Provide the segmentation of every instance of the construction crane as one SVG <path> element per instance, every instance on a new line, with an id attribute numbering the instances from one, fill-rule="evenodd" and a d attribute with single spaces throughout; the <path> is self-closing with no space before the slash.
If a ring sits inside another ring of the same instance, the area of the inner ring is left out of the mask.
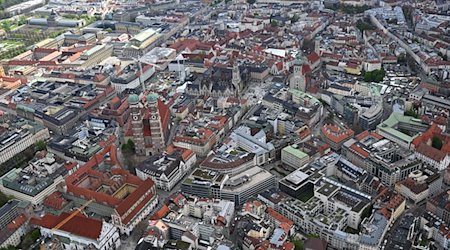
<path id="1" fill-rule="evenodd" d="M 53 233 L 64 225 L 70 220 L 77 215 L 91 203 L 94 201 L 92 199 L 88 201 L 74 211 L 67 217 L 62 221 L 56 225 L 56 226 L 52 228 L 51 232 Z"/>

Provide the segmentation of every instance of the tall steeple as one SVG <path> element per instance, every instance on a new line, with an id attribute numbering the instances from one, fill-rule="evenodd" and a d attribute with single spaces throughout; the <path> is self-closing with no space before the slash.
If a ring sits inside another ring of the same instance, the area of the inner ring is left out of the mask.
<path id="1" fill-rule="evenodd" d="M 290 88 L 305 91 L 306 87 L 306 80 L 304 75 L 303 74 L 303 67 L 304 63 L 302 57 L 301 52 L 298 52 L 295 59 L 294 64 L 294 70 L 289 81 L 289 86 Z"/>
<path id="2" fill-rule="evenodd" d="M 156 151 L 160 152 L 159 151 L 164 149 L 165 141 L 165 136 L 162 129 L 162 124 L 161 117 L 159 112 L 158 103 L 158 95 L 155 93 L 150 93 L 147 97 L 147 106 L 149 110 L 150 115 L 149 126 L 150 124 L 151 138 L 152 148 Z"/>
<path id="3" fill-rule="evenodd" d="M 239 67 L 237 62 L 236 60 L 233 64 L 232 75 L 232 83 L 235 88 L 237 92 L 240 92 L 242 88 L 241 81 L 240 72 Z"/>
<path id="4" fill-rule="evenodd" d="M 131 94 L 128 98 L 128 100 L 130 107 L 131 123 L 132 135 L 133 141 L 135 145 L 136 154 L 139 155 L 144 155 L 146 154 L 145 149 L 145 144 L 143 130 L 143 119 L 141 111 L 142 105 L 140 102 L 140 100 L 139 96 L 135 94 Z"/>

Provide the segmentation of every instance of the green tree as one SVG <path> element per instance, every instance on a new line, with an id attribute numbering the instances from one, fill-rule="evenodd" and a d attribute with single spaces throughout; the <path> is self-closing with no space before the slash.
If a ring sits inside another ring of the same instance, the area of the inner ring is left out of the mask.
<path id="1" fill-rule="evenodd" d="M 111 33 L 113 30 L 110 28 L 105 29 L 106 32 Z"/>
<path id="2" fill-rule="evenodd" d="M 135 156 L 135 144 L 130 138 L 126 143 L 122 145 L 122 152 L 126 166 L 128 167 L 128 169 L 131 173 L 135 173 L 135 169 L 138 162 Z"/>
<path id="3" fill-rule="evenodd" d="M 378 70 L 375 70 L 366 72 L 365 71 L 363 75 L 364 81 L 369 82 L 381 82 L 384 78 L 385 74 L 385 70 L 382 68 Z"/>
<path id="4" fill-rule="evenodd" d="M 296 250 L 304 250 L 304 245 L 302 241 L 298 239 L 294 239 L 296 240 L 292 240 L 293 245 L 294 243 L 295 249 Z"/>
<path id="5" fill-rule="evenodd" d="M 135 153 L 135 146 L 134 142 L 130 139 L 128 139 L 127 143 L 123 144 L 122 147 L 122 152 L 125 154 L 131 154 L 131 155 Z"/>
<path id="6" fill-rule="evenodd" d="M 278 26 L 278 22 L 276 20 L 272 20 L 270 23 L 272 27 L 277 27 Z"/>
<path id="7" fill-rule="evenodd" d="M 319 235 L 315 234 L 307 234 L 306 237 L 310 239 L 313 238 L 320 238 Z"/>
<path id="8" fill-rule="evenodd" d="M 45 141 L 41 140 L 40 140 L 36 142 L 35 145 L 35 150 L 38 151 L 45 150 L 47 147 L 47 143 Z"/>
<path id="9" fill-rule="evenodd" d="M 23 25 L 27 23 L 27 20 L 25 16 L 20 16 L 20 17 L 17 22 L 18 27 L 19 26 Z"/>
<path id="10" fill-rule="evenodd" d="M 22 240 L 20 244 L 20 248 L 23 249 L 29 249 L 32 244 L 41 236 L 40 231 L 39 229 L 34 229 L 34 230 L 28 233 L 22 237 Z"/>
<path id="11" fill-rule="evenodd" d="M 347 14 L 355 14 L 362 13 L 367 10 L 371 8 L 371 7 L 366 5 L 360 6 L 342 5 L 341 4 L 340 9 L 341 11 Z"/>
<path id="12" fill-rule="evenodd" d="M 410 116 L 416 118 L 418 118 L 418 114 L 412 109 L 408 110 L 407 109 L 404 113 L 405 116 Z"/>
<path id="13" fill-rule="evenodd" d="M 4 247 L 0 248 L 0 250 L 17 250 L 17 248 L 11 245 L 6 246 L 8 247 Z"/>
<path id="14" fill-rule="evenodd" d="M 9 21 L 3 21 L 1 24 L 1 28 L 5 30 L 6 32 L 10 32 L 11 30 L 11 22 Z"/>
<path id="15" fill-rule="evenodd" d="M 8 197 L 8 196 L 1 192 L 0 193 L 0 207 L 7 203 L 12 197 Z"/>
<path id="16" fill-rule="evenodd" d="M 298 21 L 299 20 L 299 16 L 296 14 L 295 13 L 291 19 L 290 18 L 291 23 L 294 23 Z"/>
<path id="17" fill-rule="evenodd" d="M 439 137 L 435 136 L 432 139 L 432 147 L 437 148 L 435 149 L 441 150 L 442 146 L 443 146 L 443 142 Z"/>
<path id="18" fill-rule="evenodd" d="M 371 24 L 361 20 L 358 20 L 356 24 L 356 27 L 362 32 L 366 30 L 374 30 L 375 28 L 376 27 Z"/>

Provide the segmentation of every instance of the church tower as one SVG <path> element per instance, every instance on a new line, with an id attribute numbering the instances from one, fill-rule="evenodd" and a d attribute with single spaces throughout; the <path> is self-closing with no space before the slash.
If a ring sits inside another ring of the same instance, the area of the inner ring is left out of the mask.
<path id="1" fill-rule="evenodd" d="M 237 92 L 236 95 L 238 95 L 242 89 L 242 80 L 241 80 L 239 67 L 236 61 L 233 63 L 232 76 L 232 83 L 235 88 Z"/>
<path id="2" fill-rule="evenodd" d="M 141 111 L 142 107 L 139 96 L 135 94 L 131 94 L 128 98 L 129 106 L 130 104 L 131 125 L 132 135 L 133 141 L 135 145 L 136 154 L 139 155 L 146 155 L 145 148 L 144 136 L 143 131 L 143 119 Z"/>
<path id="3" fill-rule="evenodd" d="M 150 93 L 147 97 L 147 106 L 150 114 L 149 121 L 151 136 L 152 148 L 155 152 L 159 152 L 163 150 L 164 150 L 165 142 L 165 136 L 163 132 L 162 125 L 161 117 L 159 112 L 158 103 L 158 95 L 154 93 Z"/>
<path id="4" fill-rule="evenodd" d="M 317 36 L 314 40 L 315 49 L 314 50 L 316 54 L 320 56 L 321 55 L 320 52 L 320 45 L 322 38 L 319 36 Z"/>
<path id="5" fill-rule="evenodd" d="M 292 75 L 289 81 L 289 87 L 293 89 L 302 90 L 300 91 L 305 91 L 306 87 L 306 80 L 304 75 L 302 71 L 303 65 L 303 61 L 301 57 L 300 53 L 298 53 L 294 62 L 294 70 Z"/>

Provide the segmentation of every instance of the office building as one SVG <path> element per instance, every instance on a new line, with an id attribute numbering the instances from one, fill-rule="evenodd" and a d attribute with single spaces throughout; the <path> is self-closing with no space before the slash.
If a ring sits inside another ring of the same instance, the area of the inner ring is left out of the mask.
<path id="1" fill-rule="evenodd" d="M 427 168 L 423 168 L 425 169 L 415 171 L 409 174 L 409 176 L 405 179 L 396 183 L 395 186 L 395 190 L 400 194 L 407 198 L 411 202 L 415 204 L 421 203 L 427 199 L 432 197 L 441 191 L 442 185 L 442 178 L 439 173 L 435 169 Z"/>
<path id="2" fill-rule="evenodd" d="M 307 164 L 308 164 L 309 160 L 310 157 L 299 148 L 299 145 L 294 144 L 286 147 L 282 149 L 281 154 L 281 159 L 282 163 L 286 164 L 291 167 L 295 169 L 301 168 Z"/>
<path id="3" fill-rule="evenodd" d="M 267 142 L 267 138 L 266 134 L 264 130 L 260 130 L 256 133 L 253 136 L 250 128 L 245 126 L 240 126 L 234 130 L 230 137 L 236 144 L 236 146 L 241 148 L 250 153 L 256 154 L 256 161 L 257 165 L 262 165 L 270 160 L 270 154 L 274 151 L 274 147 L 272 143 Z"/>
<path id="4" fill-rule="evenodd" d="M 136 175 L 140 178 L 144 180 L 150 177 L 155 183 L 157 188 L 167 191 L 170 191 L 192 168 L 196 162 L 197 159 L 195 154 L 190 150 L 185 149 L 177 151 L 171 152 L 171 154 L 165 153 L 157 155 L 153 155 L 148 158 L 143 162 L 136 168 Z"/>
<path id="5" fill-rule="evenodd" d="M 410 148 L 411 143 L 418 133 L 425 132 L 429 128 L 429 124 L 419 119 L 412 117 L 393 112 L 389 118 L 377 126 L 377 133 L 386 138 L 397 143 L 399 145 L 405 148 Z"/>
<path id="6" fill-rule="evenodd" d="M 44 152 L 42 154 L 38 153 L 35 160 L 29 163 L 29 165 L 24 168 L 14 168 L 0 178 L 0 191 L 7 195 L 10 195 L 22 200 L 27 201 L 34 205 L 40 205 L 46 197 L 55 191 L 58 185 L 64 182 L 64 177 L 67 173 L 67 171 L 64 167 L 64 161 L 55 157 L 53 154 Z"/>
<path id="7" fill-rule="evenodd" d="M 240 205 L 247 201 L 247 199 L 256 195 L 271 187 L 276 186 L 276 178 L 269 172 L 261 168 L 255 166 L 240 173 L 234 174 L 221 174 L 215 171 L 203 169 L 196 169 L 182 184 L 181 191 L 186 194 L 195 195 L 200 197 L 215 198 L 230 200 Z"/>
<path id="8" fill-rule="evenodd" d="M 0 131 L 0 164 L 7 162 L 7 161 L 30 147 L 34 146 L 36 142 L 46 140 L 50 137 L 49 130 L 45 127 L 35 122 L 30 121 L 23 119 L 17 119 L 10 122 L 10 128 Z"/>

